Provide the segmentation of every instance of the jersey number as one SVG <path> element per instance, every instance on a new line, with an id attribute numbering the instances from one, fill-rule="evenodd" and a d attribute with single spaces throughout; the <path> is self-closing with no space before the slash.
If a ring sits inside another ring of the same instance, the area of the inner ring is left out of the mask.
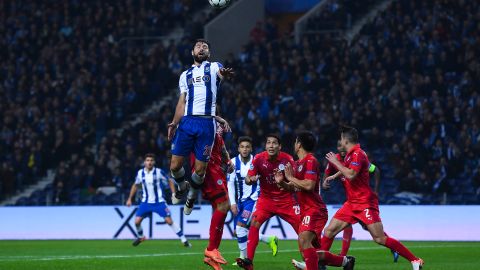
<path id="1" fill-rule="evenodd" d="M 294 205 L 296 206 L 293 206 L 294 211 L 296 215 L 299 215 L 300 213 L 300 206 L 298 205 Z"/>
<path id="2" fill-rule="evenodd" d="M 370 220 L 371 219 L 371 215 L 369 213 L 369 209 L 364 209 L 365 213 L 365 217 Z"/>
<path id="3" fill-rule="evenodd" d="M 302 225 L 306 226 L 309 225 L 310 221 L 310 216 L 305 216 L 302 221 Z"/>

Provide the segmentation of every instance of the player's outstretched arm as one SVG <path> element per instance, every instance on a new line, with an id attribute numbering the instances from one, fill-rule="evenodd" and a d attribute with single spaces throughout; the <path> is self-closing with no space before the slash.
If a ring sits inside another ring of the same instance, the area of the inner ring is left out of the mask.
<path id="1" fill-rule="evenodd" d="M 137 184 L 134 183 L 131 188 L 129 196 L 126 203 L 126 207 L 127 205 L 128 207 L 132 205 L 132 202 L 134 198 L 137 191 Z"/>
<path id="2" fill-rule="evenodd" d="M 178 125 L 181 119 L 184 115 L 185 111 L 186 97 L 186 93 L 181 93 L 178 101 L 177 104 L 174 117 L 172 121 L 168 125 L 168 139 L 170 142 L 173 138 Z"/>
<path id="3" fill-rule="evenodd" d="M 358 173 L 354 170 L 346 167 L 339 161 L 338 160 L 336 156 L 333 152 L 329 152 L 326 156 L 326 159 L 334 165 L 340 173 L 344 175 L 347 179 L 352 180 L 356 177 Z"/>

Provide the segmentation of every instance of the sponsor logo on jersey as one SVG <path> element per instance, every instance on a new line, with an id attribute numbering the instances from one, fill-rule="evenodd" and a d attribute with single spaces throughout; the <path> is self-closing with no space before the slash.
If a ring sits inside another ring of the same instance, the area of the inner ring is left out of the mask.
<path id="1" fill-rule="evenodd" d="M 298 168 L 298 172 L 301 172 L 303 168 L 303 165 L 300 165 Z"/>

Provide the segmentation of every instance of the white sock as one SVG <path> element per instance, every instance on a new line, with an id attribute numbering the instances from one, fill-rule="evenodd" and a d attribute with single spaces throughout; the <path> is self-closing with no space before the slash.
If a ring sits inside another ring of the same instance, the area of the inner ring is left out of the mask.
<path id="1" fill-rule="evenodd" d="M 246 258 L 247 254 L 247 246 L 248 234 L 249 230 L 246 228 L 239 226 L 237 226 L 236 230 L 237 234 L 238 248 L 239 246 L 240 254 L 240 258 Z"/>
<path id="2" fill-rule="evenodd" d="M 186 237 L 183 235 L 183 231 L 179 228 L 173 223 L 170 225 L 169 225 L 173 231 L 175 233 L 176 233 L 179 238 L 180 238 L 183 243 L 187 241 Z"/>
<path id="3" fill-rule="evenodd" d="M 184 177 L 185 175 L 185 171 L 183 167 L 178 171 L 177 172 L 171 171 L 171 175 L 175 180 L 180 190 L 185 190 L 186 188 L 186 182 Z"/>
<path id="4" fill-rule="evenodd" d="M 259 238 L 261 239 L 259 240 L 265 243 L 269 243 L 270 241 L 270 237 L 272 236 L 268 236 L 261 234 L 260 234 Z"/>
<path id="5" fill-rule="evenodd" d="M 194 172 L 195 173 L 192 173 L 191 179 L 194 183 L 198 185 L 202 185 L 204 181 L 205 176 L 200 176 Z"/>
<path id="6" fill-rule="evenodd" d="M 137 234 L 139 238 L 142 238 L 144 236 L 143 233 L 143 229 L 141 225 L 136 225 Z"/>

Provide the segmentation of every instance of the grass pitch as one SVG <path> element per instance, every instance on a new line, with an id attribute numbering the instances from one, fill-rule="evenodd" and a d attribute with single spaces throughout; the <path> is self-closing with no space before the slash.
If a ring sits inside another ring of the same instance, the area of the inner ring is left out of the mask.
<path id="1" fill-rule="evenodd" d="M 150 270 L 211 269 L 202 263 L 203 253 L 208 241 L 202 240 L 195 240 L 191 241 L 193 248 L 184 248 L 178 240 L 149 240 L 133 248 L 130 241 L 124 240 L 68 240 L 46 241 L 0 241 L 0 270 L 52 269 L 57 270 L 103 269 Z M 480 270 L 480 242 L 404 242 L 404 244 L 425 261 L 425 270 Z M 350 254 L 357 258 L 356 270 L 406 270 L 411 269 L 411 265 L 404 259 L 400 258 L 398 263 L 393 263 L 393 258 L 389 250 L 368 241 L 352 241 Z M 278 255 L 273 258 L 268 247 L 260 242 L 255 259 L 255 269 L 293 269 L 290 263 L 292 258 L 301 259 L 295 241 L 280 241 Z M 236 241 L 227 240 L 222 242 L 221 249 L 224 256 L 230 263 L 222 269 L 240 269 L 231 265 L 238 254 Z M 341 242 L 336 240 L 331 250 L 338 253 Z M 342 269 L 330 267 L 328 269 Z"/>

